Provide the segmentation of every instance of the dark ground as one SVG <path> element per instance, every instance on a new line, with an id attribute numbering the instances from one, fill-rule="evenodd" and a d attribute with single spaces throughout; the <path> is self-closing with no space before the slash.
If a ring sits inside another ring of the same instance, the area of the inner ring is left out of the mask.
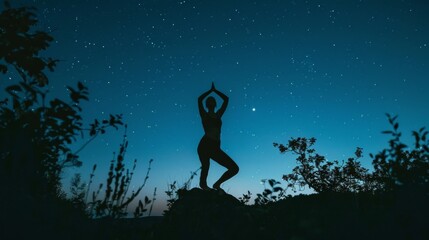
<path id="1" fill-rule="evenodd" d="M 153 239 L 429 239 L 428 198 L 412 192 L 404 192 L 379 195 L 367 194 L 351 194 L 339 193 L 304 195 L 291 197 L 281 201 L 262 206 L 246 206 L 230 195 L 193 189 L 183 193 L 174 205 L 161 224 L 156 226 L 151 232 Z"/>
<path id="2" fill-rule="evenodd" d="M 290 197 L 280 201 L 261 206 L 248 206 L 243 204 L 234 197 L 228 194 L 194 188 L 180 193 L 179 198 L 173 205 L 170 211 L 164 217 L 149 217 L 138 219 L 107 219 L 87 220 L 70 210 L 59 208 L 55 209 L 53 203 L 45 204 L 51 210 L 41 209 L 34 209 L 32 214 L 27 218 L 13 216 L 6 222 L 7 213 L 13 210 L 3 209 L 2 221 L 0 227 L 1 232 L 0 239 L 187 239 L 346 239 L 429 239 L 429 214 L 428 197 L 412 191 L 383 194 L 351 194 L 339 193 L 304 195 Z"/>

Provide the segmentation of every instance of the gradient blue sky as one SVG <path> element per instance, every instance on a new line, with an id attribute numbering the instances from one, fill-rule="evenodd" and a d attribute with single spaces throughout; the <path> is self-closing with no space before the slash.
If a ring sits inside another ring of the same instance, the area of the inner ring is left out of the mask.
<path id="1" fill-rule="evenodd" d="M 151 194 L 157 186 L 157 197 L 154 213 L 159 216 L 165 206 L 167 184 L 175 180 L 182 183 L 200 166 L 196 149 L 203 132 L 197 109 L 197 98 L 214 81 L 217 88 L 230 97 L 230 104 L 223 118 L 222 147 L 240 166 L 240 173 L 223 185 L 224 189 L 237 197 L 249 190 L 255 194 L 262 191 L 261 179 L 274 178 L 279 180 L 295 166 L 294 155 L 282 155 L 272 146 L 273 142 L 285 143 L 289 138 L 303 136 L 317 138 L 316 150 L 331 160 L 341 160 L 353 155 L 356 146 L 363 147 L 365 156 L 362 163 L 370 168 L 369 153 L 374 153 L 386 146 L 387 137 L 379 133 L 389 127 L 384 113 L 398 114 L 405 141 L 410 139 L 410 131 L 428 125 L 429 14 L 429 2 L 389 0 L 381 1 L 348 0 L 326 1 L 198 1 L 194 0 L 102 1 L 56 1 L 13 1 L 16 6 L 27 4 L 37 7 L 40 20 L 38 27 L 52 34 L 56 40 L 45 54 L 61 60 L 56 71 L 49 75 L 51 80 L 51 96 L 62 97 L 66 95 L 65 85 L 73 85 L 80 80 L 89 87 L 90 101 L 84 104 L 84 116 L 89 122 L 96 118 L 107 117 L 109 113 L 123 113 L 128 127 L 129 146 L 126 158 L 130 167 L 134 159 L 139 159 L 133 186 L 137 187 L 143 180 L 149 159 L 154 159 L 150 178 L 142 196 Z M 93 164 L 98 164 L 95 183 L 104 181 L 112 155 L 122 140 L 123 130 L 113 130 L 98 138 L 80 154 L 84 164 L 81 168 L 69 169 L 64 173 L 65 187 L 73 173 L 81 173 L 86 181 Z M 210 185 L 222 174 L 222 168 L 212 163 L 209 175 Z"/>

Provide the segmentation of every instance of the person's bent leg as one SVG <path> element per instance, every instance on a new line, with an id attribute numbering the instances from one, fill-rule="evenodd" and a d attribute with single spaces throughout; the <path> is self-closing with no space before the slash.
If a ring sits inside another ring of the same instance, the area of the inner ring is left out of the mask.
<path id="1" fill-rule="evenodd" d="M 213 188 L 218 189 L 220 189 L 221 184 L 234 176 L 239 172 L 239 168 L 238 166 L 226 153 L 219 149 L 213 156 L 212 158 L 218 163 L 224 167 L 228 169 L 227 170 L 219 179 L 215 184 L 214 182 Z"/>

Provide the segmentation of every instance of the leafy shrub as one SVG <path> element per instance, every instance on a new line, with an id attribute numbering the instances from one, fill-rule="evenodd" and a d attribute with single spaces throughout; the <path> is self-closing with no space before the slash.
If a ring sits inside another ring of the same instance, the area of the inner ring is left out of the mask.
<path id="1" fill-rule="evenodd" d="M 296 159 L 298 164 L 289 174 L 285 174 L 283 178 L 287 183 L 287 189 L 291 188 L 295 193 L 297 188 L 308 186 L 318 193 L 327 192 L 364 192 L 391 191 L 408 188 L 427 194 L 429 193 L 429 140 L 427 137 L 429 132 L 422 128 L 418 131 L 412 131 L 415 141 L 413 147 L 409 147 L 401 142 L 400 138 L 403 134 L 398 131 L 399 125 L 396 120 L 397 116 L 393 117 L 387 113 L 388 120 L 393 129 L 381 132 L 393 136 L 389 141 L 389 147 L 380 151 L 377 155 L 369 154 L 373 161 L 374 172 L 372 172 L 361 166 L 359 160 L 362 156 L 362 148 L 356 148 L 355 157 L 348 158 L 345 162 L 334 161 L 332 162 L 326 160 L 324 156 L 317 154 L 313 146 L 316 142 L 316 138 L 292 138 L 286 145 L 275 143 L 273 144 L 282 153 L 286 153 L 291 152 L 298 155 Z M 267 198 L 272 191 L 268 189 L 264 191 L 260 198 L 266 201 Z"/>
<path id="2" fill-rule="evenodd" d="M 85 199 L 86 193 L 85 195 L 86 184 L 82 182 L 81 177 L 81 175 L 76 173 L 72 178 L 71 180 L 70 191 L 71 196 L 69 200 L 73 205 L 76 208 L 86 213 L 86 204 Z"/>
<path id="3" fill-rule="evenodd" d="M 375 155 L 371 154 L 369 155 L 373 158 L 374 174 L 373 172 L 374 178 L 379 184 L 379 190 L 390 191 L 400 188 L 412 188 L 424 192 L 425 194 L 429 194 L 429 140 L 427 136 L 429 132 L 424 127 L 416 131 L 412 131 L 415 141 L 412 147 L 409 147 L 400 141 L 402 134 L 399 130 L 399 125 L 396 120 L 397 116 L 392 117 L 391 115 L 387 114 L 388 119 L 393 129 L 381 132 L 389 135 L 393 138 L 389 140 L 389 148 L 384 149 Z"/>
<path id="4" fill-rule="evenodd" d="M 13 181 L 15 185 L 11 191 L 17 190 L 23 193 L 33 195 L 43 195 L 50 194 L 56 196 L 62 195 L 60 180 L 62 171 L 65 167 L 80 166 L 81 162 L 77 154 L 86 144 L 82 148 L 75 152 L 68 146 L 87 131 L 89 131 L 90 141 L 99 134 L 103 134 L 108 127 L 116 127 L 122 124 L 122 115 L 110 115 L 110 119 L 101 121 L 96 120 L 88 128 L 84 128 L 80 104 L 81 100 L 88 100 L 88 89 L 79 81 L 76 88 L 68 86 L 69 100 L 63 100 L 56 98 L 48 100 L 47 95 L 49 82 L 45 70 L 53 71 L 58 61 L 54 59 L 40 57 L 40 51 L 47 49 L 54 38 L 45 32 L 31 30 L 38 23 L 34 8 L 10 8 L 6 0 L 5 9 L 0 15 L 0 72 L 7 74 L 16 74 L 21 78 L 18 82 L 5 88 L 8 97 L 0 102 L 0 175 L 4 178 L 2 183 Z"/>
<path id="5" fill-rule="evenodd" d="M 89 210 L 90 217 L 99 217 L 120 218 L 126 216 L 128 206 L 139 194 L 146 184 L 151 169 L 152 159 L 149 162 L 149 166 L 143 183 L 136 190 L 132 190 L 131 194 L 127 197 L 136 166 L 137 160 L 135 160 L 131 171 L 125 168 L 124 160 L 128 142 L 126 139 L 126 135 L 124 135 L 122 144 L 120 146 L 118 155 L 112 159 L 106 181 L 106 185 L 103 198 L 99 200 L 99 194 L 103 188 L 103 184 L 99 185 L 98 189 L 92 192 L 92 200 L 87 203 Z M 145 206 L 153 202 L 146 196 L 143 204 L 140 200 L 134 214 L 135 217 L 141 217 L 147 210 Z M 90 183 L 92 183 L 96 166 L 94 164 L 93 171 L 90 176 Z M 87 193 L 89 193 L 90 184 L 89 183 Z M 155 189 L 154 196 L 156 193 Z"/>
<path id="6" fill-rule="evenodd" d="M 355 157 L 351 157 L 345 162 L 340 162 L 336 160 L 332 162 L 327 160 L 324 156 L 317 154 L 313 146 L 316 142 L 315 138 L 308 139 L 299 137 L 295 139 L 293 137 L 286 145 L 274 143 L 274 147 L 277 147 L 281 153 L 291 152 L 299 156 L 295 159 L 299 165 L 293 168 L 292 172 L 283 176 L 283 180 L 287 181 L 287 188 L 291 188 L 295 193 L 297 188 L 308 186 L 317 192 L 356 192 L 369 190 L 368 180 L 370 177 L 368 170 L 362 167 L 358 159 L 362 157 L 362 148 L 356 148 Z"/>
<path id="7" fill-rule="evenodd" d="M 255 205 L 263 205 L 271 202 L 275 202 L 285 198 L 286 189 L 284 189 L 280 186 L 281 184 L 280 182 L 273 179 L 263 179 L 262 182 L 264 186 L 264 190 L 261 194 L 258 193 L 256 198 L 255 201 Z M 268 182 L 268 187 L 266 186 L 266 182 Z"/>
<path id="8" fill-rule="evenodd" d="M 32 31 L 37 22 L 35 9 L 26 7 L 18 8 L 11 8 L 6 0 L 5 9 L 0 15 L 0 72 L 21 78 L 15 83 L 6 87 L 7 98 L 0 101 L 0 169 L 1 183 L 13 199 L 24 196 L 39 197 L 50 196 L 54 198 L 65 199 L 65 195 L 61 187 L 61 173 L 65 167 L 79 167 L 82 163 L 77 154 L 100 134 L 104 134 L 109 126 L 118 129 L 118 125 L 123 125 L 122 115 L 110 115 L 108 119 L 100 120 L 95 119 L 88 127 L 83 127 L 81 100 L 88 100 L 88 89 L 83 83 L 78 82 L 76 87 L 66 86 L 70 97 L 66 100 L 55 98 L 48 98 L 49 82 L 45 72 L 54 70 L 58 60 L 51 58 L 40 57 L 40 52 L 48 48 L 53 39 L 48 33 L 41 31 Z M 87 210 L 90 204 L 92 211 L 88 212 L 89 216 L 109 216 L 116 217 L 123 216 L 128 205 L 140 192 L 147 180 L 148 174 L 143 185 L 129 196 L 126 196 L 133 173 L 124 169 L 123 159 L 127 145 L 124 135 L 124 141 L 121 145 L 116 162 L 112 161 L 108 177 L 104 200 L 99 200 L 93 196 L 93 201 L 88 203 L 89 187 L 94 176 L 95 165 L 90 177 L 90 183 L 85 193 L 85 185 L 78 174 L 73 177 L 70 191 L 72 196 L 70 200 L 76 208 Z M 85 133 L 89 134 L 89 138 L 81 147 L 74 151 L 69 146 Z M 147 210 L 139 204 L 137 210 L 137 217 Z M 94 193 L 97 197 L 101 187 Z M 146 205 L 151 200 L 145 200 Z M 11 186 L 10 182 L 16 183 Z"/>
<path id="9" fill-rule="evenodd" d="M 100 218 L 100 217 L 116 219 L 126 216 L 129 204 L 134 201 L 146 184 L 151 169 L 152 159 L 149 162 L 149 164 L 143 184 L 135 190 L 132 191 L 130 195 L 127 195 L 129 190 L 136 166 L 138 160 L 134 160 L 133 166 L 131 170 L 125 168 L 124 162 L 126 150 L 128 143 L 126 139 L 126 135 L 124 135 L 122 144 L 120 146 L 118 156 L 111 160 L 109 171 L 106 180 L 106 186 L 104 191 L 104 195 L 101 199 L 99 196 L 105 186 L 101 183 L 99 184 L 98 188 L 90 193 L 92 183 L 95 176 L 95 172 L 97 165 L 95 164 L 90 175 L 88 184 L 83 183 L 81 180 L 81 174 L 76 174 L 71 180 L 71 187 L 70 191 L 71 195 L 70 201 L 76 206 L 86 211 L 88 217 L 93 218 Z M 147 210 L 147 206 L 151 203 L 148 216 L 150 215 L 154 201 L 156 200 L 156 187 L 151 201 L 146 195 L 143 203 L 140 199 L 134 212 L 134 218 L 142 217 Z M 90 196 L 91 201 L 87 201 Z"/>
<path id="10" fill-rule="evenodd" d="M 246 191 L 248 192 L 242 195 L 244 196 L 238 198 L 238 199 L 241 203 L 246 205 L 249 204 L 252 194 L 250 191 Z"/>

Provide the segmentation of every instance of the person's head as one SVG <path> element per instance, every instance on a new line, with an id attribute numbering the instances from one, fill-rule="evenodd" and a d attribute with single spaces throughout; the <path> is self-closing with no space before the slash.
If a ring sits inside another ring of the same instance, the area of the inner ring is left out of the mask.
<path id="1" fill-rule="evenodd" d="M 216 106 L 216 101 L 214 97 L 210 96 L 206 99 L 206 107 L 210 110 L 214 110 Z"/>

